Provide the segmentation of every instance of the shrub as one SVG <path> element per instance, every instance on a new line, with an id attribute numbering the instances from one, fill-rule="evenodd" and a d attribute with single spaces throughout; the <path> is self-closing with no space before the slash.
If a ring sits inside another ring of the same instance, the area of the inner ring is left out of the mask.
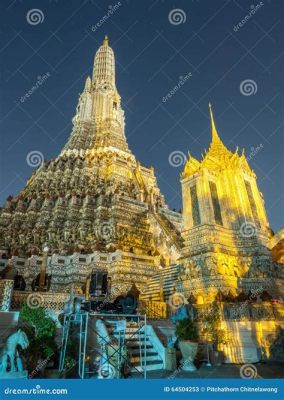
<path id="1" fill-rule="evenodd" d="M 181 340 L 185 340 L 198 341 L 199 335 L 198 336 L 198 331 L 196 325 L 191 319 L 192 318 L 185 318 L 179 322 L 176 328 L 176 336 Z"/>
<path id="2" fill-rule="evenodd" d="M 47 362 L 53 359 L 57 351 L 57 346 L 55 341 L 56 329 L 56 323 L 47 314 L 45 309 L 41 307 L 35 308 L 31 308 L 26 304 L 24 304 L 21 309 L 20 314 L 20 320 L 22 324 L 21 328 L 26 332 L 29 340 L 29 346 L 23 353 L 26 358 L 28 370 L 32 375 L 36 375 L 41 359 Z"/>

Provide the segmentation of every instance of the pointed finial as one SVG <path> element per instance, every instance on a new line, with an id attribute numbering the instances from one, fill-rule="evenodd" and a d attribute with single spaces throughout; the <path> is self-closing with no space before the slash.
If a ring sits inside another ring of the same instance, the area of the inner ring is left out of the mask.
<path id="1" fill-rule="evenodd" d="M 219 136 L 217 132 L 214 120 L 212 109 L 211 103 L 209 103 L 210 116 L 211 122 L 212 136 L 212 140 L 216 139 L 220 140 Z"/>
<path id="2" fill-rule="evenodd" d="M 89 76 L 88 76 L 86 80 L 85 86 L 85 90 L 88 91 L 90 91 L 91 87 L 91 80 Z"/>
<path id="3" fill-rule="evenodd" d="M 109 36 L 105 35 L 103 43 L 104 46 L 108 46 L 108 37 Z"/>

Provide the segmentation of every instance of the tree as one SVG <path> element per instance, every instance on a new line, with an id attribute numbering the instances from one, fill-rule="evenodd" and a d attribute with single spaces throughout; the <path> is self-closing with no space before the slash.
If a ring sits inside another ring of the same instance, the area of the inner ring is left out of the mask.
<path id="1" fill-rule="evenodd" d="M 32 376 L 36 375 L 39 370 L 39 364 L 45 363 L 45 365 L 51 360 L 53 359 L 57 351 L 57 345 L 55 341 L 56 329 L 56 324 L 51 317 L 48 316 L 46 311 L 43 307 L 31 308 L 26 304 L 24 304 L 21 309 L 20 314 L 20 320 L 22 323 L 22 328 L 27 334 L 30 344 L 28 348 L 23 353 L 26 358 L 29 372 Z"/>

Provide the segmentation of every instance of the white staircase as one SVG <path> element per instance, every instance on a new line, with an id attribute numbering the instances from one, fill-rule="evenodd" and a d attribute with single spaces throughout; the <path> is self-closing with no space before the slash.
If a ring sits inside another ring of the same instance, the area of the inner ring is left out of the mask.
<path id="1" fill-rule="evenodd" d="M 153 332 L 148 330 L 149 326 L 146 327 L 146 339 L 145 336 L 145 330 L 144 326 L 140 326 L 136 323 L 127 321 L 125 333 L 118 331 L 116 327 L 115 321 L 109 321 L 107 326 L 110 333 L 113 336 L 118 340 L 120 339 L 124 343 L 128 350 L 130 357 L 130 366 L 132 372 L 143 372 L 146 368 L 146 371 L 163 369 L 164 363 L 161 353 L 162 345 L 157 342 L 158 338 L 153 336 Z M 145 361 L 145 356 L 146 358 L 146 364 Z"/>

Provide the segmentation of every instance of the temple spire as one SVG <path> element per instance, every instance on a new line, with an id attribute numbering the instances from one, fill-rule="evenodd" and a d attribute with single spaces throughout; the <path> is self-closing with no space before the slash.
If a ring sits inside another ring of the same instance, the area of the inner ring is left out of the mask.
<path id="1" fill-rule="evenodd" d="M 211 103 L 209 103 L 210 117 L 211 121 L 212 137 L 212 142 L 217 141 L 221 141 L 221 140 L 218 134 L 215 124 L 212 108 Z"/>
<path id="2" fill-rule="evenodd" d="M 211 123 L 212 137 L 212 138 L 210 146 L 208 151 L 204 157 L 204 159 L 207 159 L 212 157 L 217 158 L 222 158 L 225 156 L 229 156 L 229 158 L 232 154 L 223 143 L 218 134 L 215 124 L 212 108 L 210 102 L 209 105 Z"/>
<path id="3" fill-rule="evenodd" d="M 108 36 L 105 36 L 102 44 L 96 53 L 94 61 L 93 77 L 93 81 L 96 90 L 100 85 L 106 83 L 112 86 L 113 90 L 115 87 L 115 59 L 113 51 L 109 45 Z"/>
<path id="4" fill-rule="evenodd" d="M 103 46 L 108 46 L 109 44 L 108 37 L 106 34 L 103 41 Z"/>

